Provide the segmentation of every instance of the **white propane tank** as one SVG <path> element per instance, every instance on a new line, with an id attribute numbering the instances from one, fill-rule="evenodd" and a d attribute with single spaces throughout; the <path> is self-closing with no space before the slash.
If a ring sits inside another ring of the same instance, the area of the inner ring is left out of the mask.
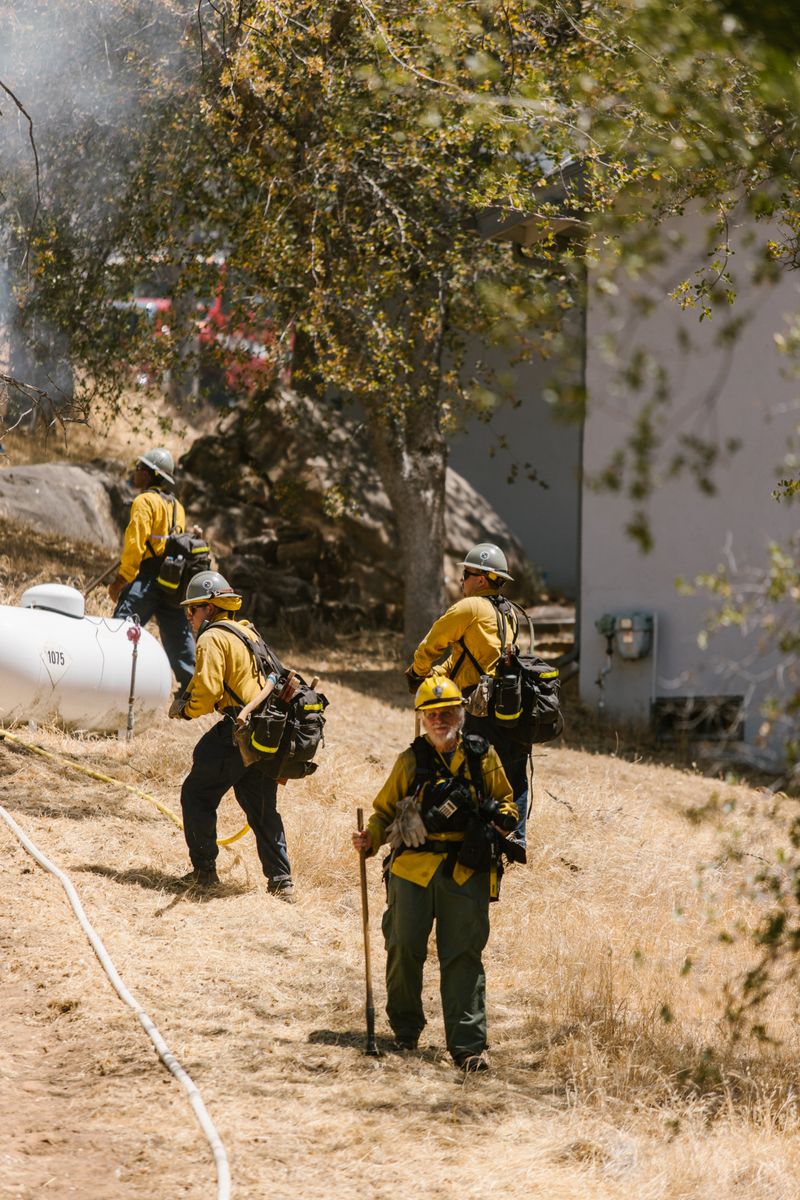
<path id="1" fill-rule="evenodd" d="M 41 584 L 25 590 L 19 607 L 0 605 L 0 721 L 4 724 L 23 721 L 55 721 L 68 728 L 100 732 L 116 732 L 126 726 L 130 690 L 133 644 L 126 634 L 132 623 L 130 619 L 84 615 L 84 597 L 77 589 L 59 584 Z M 134 720 L 137 729 L 165 714 L 173 680 L 169 662 L 159 642 L 143 629 L 139 640 L 135 682 Z"/>

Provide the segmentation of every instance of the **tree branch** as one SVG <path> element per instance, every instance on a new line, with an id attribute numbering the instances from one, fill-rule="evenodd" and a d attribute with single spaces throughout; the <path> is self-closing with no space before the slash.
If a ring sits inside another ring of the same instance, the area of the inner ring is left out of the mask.
<path id="1" fill-rule="evenodd" d="M 33 236 L 41 203 L 40 172 L 39 157 L 33 130 L 33 120 L 21 102 L 11 89 L 0 78 L 0 87 L 10 98 L 27 121 L 30 141 L 35 165 L 36 201 L 33 214 L 28 231 L 28 235 L 22 265 L 27 263 Z"/>

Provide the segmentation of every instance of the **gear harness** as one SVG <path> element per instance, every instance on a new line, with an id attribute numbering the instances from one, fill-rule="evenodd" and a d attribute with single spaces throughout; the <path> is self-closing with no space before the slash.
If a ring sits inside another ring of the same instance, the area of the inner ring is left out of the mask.
<path id="1" fill-rule="evenodd" d="M 511 639 L 512 644 L 518 633 L 518 626 L 511 602 L 503 597 L 495 597 L 485 596 L 495 611 L 500 649 L 498 663 L 502 660 L 506 648 L 507 630 L 511 623 L 510 618 L 514 617 L 515 625 Z M 450 678 L 455 681 L 467 657 L 479 675 L 488 674 L 490 670 L 481 665 L 466 645 L 465 637 L 458 638 L 458 644 L 461 648 L 461 653 L 452 670 Z M 473 690 L 476 685 L 472 685 L 461 690 L 466 697 Z"/>
<path id="2" fill-rule="evenodd" d="M 457 772 L 453 772 L 448 764 L 423 736 L 417 737 L 411 745 L 416 761 L 415 774 L 410 795 L 420 799 L 420 814 L 426 825 L 434 809 L 443 821 L 441 832 L 463 834 L 469 815 L 475 813 L 483 797 L 483 779 L 482 760 L 489 748 L 488 740 L 476 735 L 466 735 L 462 742 L 464 753 L 464 762 Z M 417 847 L 402 846 L 386 859 L 387 868 L 399 854 L 429 852 L 447 855 L 446 870 L 451 873 L 460 848 L 461 839 L 429 837 Z M 434 790 L 437 783 L 449 784 L 449 794 L 445 793 L 439 802 Z M 474 794 L 474 803 L 458 795 L 468 790 Z"/>

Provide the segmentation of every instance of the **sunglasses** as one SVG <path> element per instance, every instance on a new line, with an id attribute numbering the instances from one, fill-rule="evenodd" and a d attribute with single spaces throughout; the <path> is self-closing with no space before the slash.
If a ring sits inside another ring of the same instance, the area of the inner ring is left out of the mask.
<path id="1" fill-rule="evenodd" d="M 481 577 L 483 573 L 479 572 L 469 571 L 465 570 L 461 576 L 462 581 L 472 577 Z"/>

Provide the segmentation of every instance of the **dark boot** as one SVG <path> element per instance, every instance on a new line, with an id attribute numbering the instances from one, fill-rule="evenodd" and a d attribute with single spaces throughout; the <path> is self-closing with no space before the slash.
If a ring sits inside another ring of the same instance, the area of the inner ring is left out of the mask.
<path id="1" fill-rule="evenodd" d="M 296 900 L 294 885 L 292 878 L 283 878 L 268 881 L 267 889 L 269 894 L 287 903 L 294 904 Z"/>
<path id="2" fill-rule="evenodd" d="M 467 1054 L 454 1056 L 455 1065 L 466 1074 L 485 1072 L 490 1069 L 488 1061 L 484 1054 Z"/>
<path id="3" fill-rule="evenodd" d="M 187 889 L 191 888 L 204 889 L 214 887 L 220 883 L 215 867 L 207 868 L 195 868 L 183 876 L 178 879 L 178 884 Z"/>

